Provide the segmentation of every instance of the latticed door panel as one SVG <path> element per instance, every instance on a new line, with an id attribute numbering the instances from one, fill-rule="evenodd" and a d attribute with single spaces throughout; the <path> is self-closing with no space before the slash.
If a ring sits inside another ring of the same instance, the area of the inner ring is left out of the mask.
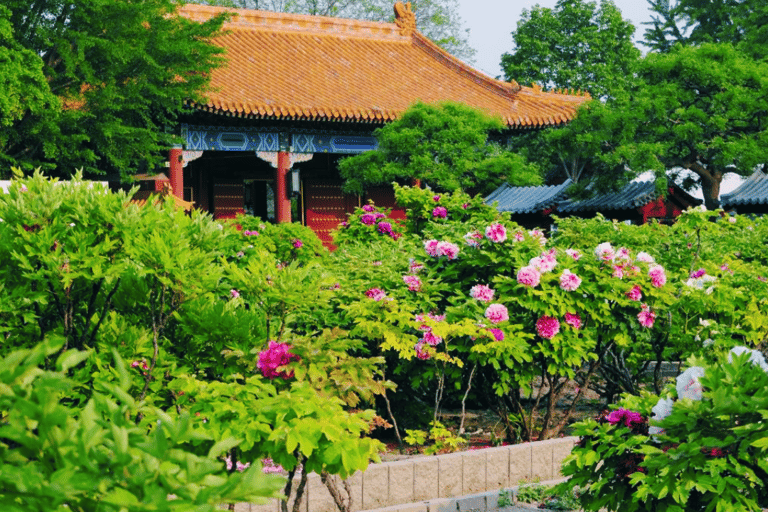
<path id="1" fill-rule="evenodd" d="M 337 228 L 340 223 L 347 220 L 347 213 L 352 213 L 357 205 L 357 197 L 343 194 L 341 188 L 343 183 L 339 180 L 307 180 L 304 184 L 304 196 L 306 212 L 306 223 L 318 236 L 326 247 L 333 248 L 332 242 L 331 231 Z"/>

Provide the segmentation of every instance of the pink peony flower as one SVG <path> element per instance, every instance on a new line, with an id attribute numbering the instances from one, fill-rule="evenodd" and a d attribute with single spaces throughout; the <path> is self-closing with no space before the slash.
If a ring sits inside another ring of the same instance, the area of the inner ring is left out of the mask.
<path id="1" fill-rule="evenodd" d="M 614 257 L 614 261 L 627 262 L 631 261 L 631 257 L 628 250 L 624 247 L 622 247 L 617 250 L 615 255 Z"/>
<path id="2" fill-rule="evenodd" d="M 366 212 L 371 213 L 375 212 L 376 208 L 372 205 L 368 204 L 362 207 L 362 210 Z"/>
<path id="3" fill-rule="evenodd" d="M 697 279 L 702 277 L 706 274 L 706 270 L 702 268 L 698 270 L 693 272 L 692 271 L 689 277 L 693 279 Z"/>
<path id="4" fill-rule="evenodd" d="M 485 317 L 494 324 L 497 324 L 505 321 L 509 319 L 508 312 L 507 308 L 501 304 L 490 304 L 486 309 L 485 313 Z"/>
<path id="5" fill-rule="evenodd" d="M 560 277 L 560 288 L 566 291 L 574 291 L 578 289 L 582 281 L 583 280 L 573 273 L 568 269 L 565 269 Z"/>
<path id="6" fill-rule="evenodd" d="M 382 290 L 378 288 L 371 288 L 365 292 L 367 297 L 368 297 L 376 301 L 380 301 L 386 298 L 386 293 Z"/>
<path id="7" fill-rule="evenodd" d="M 483 238 L 483 235 L 476 231 L 470 232 L 464 235 L 464 239 L 467 245 L 471 247 L 475 247 L 475 248 L 479 247 L 481 242 Z"/>
<path id="8" fill-rule="evenodd" d="M 517 231 L 519 232 L 515 232 L 514 237 L 514 241 L 519 242 L 521 242 L 525 240 L 525 237 L 523 232 Z"/>
<path id="9" fill-rule="evenodd" d="M 517 279 L 518 283 L 531 287 L 536 287 L 540 283 L 540 279 L 541 275 L 538 270 L 534 267 L 530 266 L 526 266 L 519 269 L 517 273 Z"/>
<path id="10" fill-rule="evenodd" d="M 360 218 L 361 223 L 365 224 L 366 225 L 372 225 L 374 224 L 376 220 L 376 216 L 374 214 L 370 213 L 365 213 L 367 214 L 363 214 Z"/>
<path id="11" fill-rule="evenodd" d="M 485 233 L 486 237 L 495 243 L 501 243 L 505 241 L 507 237 L 506 228 L 502 224 L 498 223 L 493 223 L 486 228 Z"/>
<path id="12" fill-rule="evenodd" d="M 565 323 L 571 326 L 575 329 L 580 329 L 583 324 L 580 315 L 574 313 L 574 314 L 566 312 L 565 317 Z"/>
<path id="13" fill-rule="evenodd" d="M 472 287 L 470 291 L 470 297 L 474 298 L 483 302 L 492 302 L 495 292 L 489 287 L 485 285 L 479 284 Z"/>
<path id="14" fill-rule="evenodd" d="M 446 208 L 442 206 L 438 206 L 433 209 L 432 213 L 432 217 L 436 219 L 439 218 L 447 218 L 448 213 Z"/>
<path id="15" fill-rule="evenodd" d="M 284 471 L 282 466 L 274 463 L 274 461 L 270 458 L 266 458 L 261 460 L 263 468 L 262 472 L 266 474 L 281 473 Z"/>
<path id="16" fill-rule="evenodd" d="M 665 284 L 667 279 L 664 268 L 659 265 L 654 265 L 649 268 L 648 274 L 651 279 L 653 286 L 659 288 Z"/>
<path id="17" fill-rule="evenodd" d="M 641 252 L 637 254 L 636 261 L 640 262 L 649 263 L 655 263 L 655 261 L 653 257 L 646 252 Z"/>
<path id="18" fill-rule="evenodd" d="M 292 243 L 293 247 L 296 248 L 300 248 L 303 246 L 303 242 L 299 239 L 294 239 Z"/>
<path id="19" fill-rule="evenodd" d="M 580 259 L 581 255 L 580 251 L 573 249 L 568 249 L 565 251 L 567 255 L 571 257 L 576 261 Z"/>
<path id="20" fill-rule="evenodd" d="M 614 265 L 613 268 L 612 273 L 612 277 L 616 278 L 621 279 L 625 276 L 625 269 L 623 265 Z"/>
<path id="21" fill-rule="evenodd" d="M 460 250 L 457 245 L 449 242 L 442 241 L 438 243 L 438 251 L 440 256 L 444 256 L 451 260 L 456 259 Z"/>
<path id="22" fill-rule="evenodd" d="M 415 261 L 416 260 L 412 259 L 409 262 L 409 272 L 413 274 L 417 273 L 418 272 L 424 268 L 424 265 Z"/>
<path id="23" fill-rule="evenodd" d="M 273 341 L 269 341 L 267 349 L 259 353 L 257 365 L 263 376 L 270 379 L 278 378 L 289 378 L 293 377 L 293 371 L 278 370 L 278 368 L 286 365 L 293 361 L 299 360 L 298 356 L 289 352 L 291 345 Z"/>
<path id="24" fill-rule="evenodd" d="M 560 325 L 559 321 L 555 318 L 551 317 L 545 315 L 539 318 L 536 324 L 536 328 L 537 332 L 542 338 L 551 339 L 558 333 L 560 329 Z"/>
<path id="25" fill-rule="evenodd" d="M 595 254 L 599 260 L 606 261 L 612 261 L 615 256 L 615 251 L 612 246 L 608 241 L 603 243 L 599 244 L 595 250 Z"/>
<path id="26" fill-rule="evenodd" d="M 421 291 L 422 283 L 419 277 L 414 275 L 405 275 L 401 277 L 408 286 L 409 291 L 413 291 L 416 292 Z"/>
<path id="27" fill-rule="evenodd" d="M 432 239 L 424 242 L 425 251 L 429 256 L 434 257 L 439 257 L 438 244 L 441 243 L 437 240 Z"/>
<path id="28" fill-rule="evenodd" d="M 541 256 L 532 258 L 529 262 L 529 266 L 536 268 L 539 272 L 544 273 L 549 272 L 554 269 L 557 264 L 554 253 L 552 251 L 542 254 Z"/>
<path id="29" fill-rule="evenodd" d="M 641 288 L 637 285 L 635 285 L 631 290 L 626 293 L 626 294 L 630 300 L 639 301 L 642 299 L 642 293 Z"/>
<path id="30" fill-rule="evenodd" d="M 240 297 L 240 295 L 239 291 L 235 289 L 231 289 L 230 292 L 230 294 L 233 299 L 236 299 Z"/>
<path id="31" fill-rule="evenodd" d="M 433 201 L 438 202 L 441 198 L 441 196 L 439 195 L 434 195 L 433 197 Z"/>
<path id="32" fill-rule="evenodd" d="M 642 310 L 637 315 L 638 320 L 643 327 L 649 328 L 653 327 L 655 321 L 656 315 L 646 304 L 641 305 Z"/>

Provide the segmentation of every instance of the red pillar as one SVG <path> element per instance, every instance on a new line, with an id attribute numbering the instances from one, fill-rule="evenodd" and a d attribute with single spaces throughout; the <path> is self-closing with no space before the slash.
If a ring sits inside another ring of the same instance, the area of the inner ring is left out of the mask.
<path id="1" fill-rule="evenodd" d="M 174 195 L 183 200 L 183 150 L 181 146 L 175 146 L 169 150 L 170 176 L 170 184 Z"/>
<path id="2" fill-rule="evenodd" d="M 290 168 L 290 157 L 288 152 L 280 151 L 278 153 L 277 168 L 275 173 L 276 189 L 276 219 L 278 223 L 287 223 L 291 222 L 291 204 L 287 194 L 286 177 Z"/>

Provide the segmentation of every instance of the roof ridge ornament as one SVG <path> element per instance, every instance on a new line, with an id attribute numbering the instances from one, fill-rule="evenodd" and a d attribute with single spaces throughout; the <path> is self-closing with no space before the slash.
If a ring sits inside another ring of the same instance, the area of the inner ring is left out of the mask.
<path id="1" fill-rule="evenodd" d="M 416 16 L 412 9 L 411 2 L 404 3 L 399 1 L 394 4 L 395 22 L 399 28 L 401 36 L 411 36 L 416 30 Z"/>

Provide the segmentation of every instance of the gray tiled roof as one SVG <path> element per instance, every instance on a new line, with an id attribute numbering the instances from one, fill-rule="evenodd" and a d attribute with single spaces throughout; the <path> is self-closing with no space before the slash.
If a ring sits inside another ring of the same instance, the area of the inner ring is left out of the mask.
<path id="1" fill-rule="evenodd" d="M 565 213 L 588 211 L 596 211 L 630 209 L 634 209 L 642 206 L 656 199 L 658 195 L 656 191 L 654 182 L 651 181 L 647 182 L 630 182 L 624 188 L 617 192 L 598 195 L 589 199 L 578 201 L 568 199 L 557 204 L 557 211 Z"/>
<path id="2" fill-rule="evenodd" d="M 756 171 L 740 185 L 730 193 L 721 195 L 721 206 L 724 208 L 732 207 L 738 205 L 747 205 L 768 204 L 768 176 L 760 171 Z"/>
<path id="3" fill-rule="evenodd" d="M 521 213 L 532 213 L 544 210 L 555 205 L 557 201 L 561 200 L 565 191 L 572 183 L 569 178 L 563 184 L 554 186 L 522 187 L 515 187 L 507 184 L 503 184 L 488 196 L 485 199 L 486 204 L 491 204 L 495 201 L 498 201 L 498 211 L 502 212 Z"/>

